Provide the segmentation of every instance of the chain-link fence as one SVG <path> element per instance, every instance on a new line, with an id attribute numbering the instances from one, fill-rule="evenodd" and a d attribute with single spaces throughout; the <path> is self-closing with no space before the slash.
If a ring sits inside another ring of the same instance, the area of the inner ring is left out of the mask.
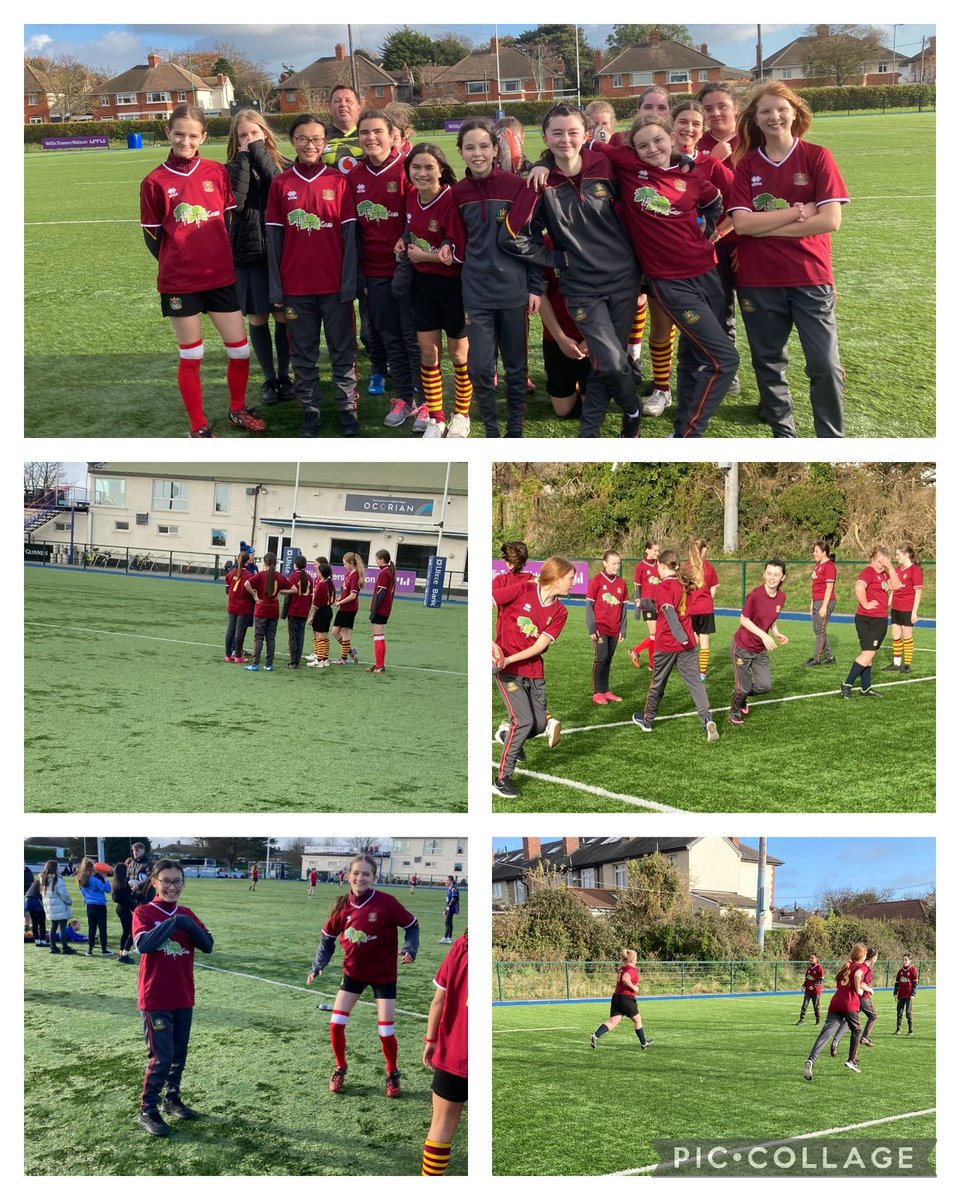
<path id="1" fill-rule="evenodd" d="M 641 960 L 637 964 L 640 996 L 713 994 L 717 993 L 801 991 L 808 961 L 763 960 L 685 961 L 650 962 Z M 517 961 L 495 960 L 493 964 L 493 997 L 495 1001 L 569 999 L 602 997 L 612 992 L 619 963 L 612 961 Z M 892 987 L 902 959 L 877 961 L 873 968 L 875 987 Z M 921 986 L 936 985 L 936 960 L 914 961 Z M 829 986 L 845 960 L 820 960 L 825 972 L 824 987 Z"/>

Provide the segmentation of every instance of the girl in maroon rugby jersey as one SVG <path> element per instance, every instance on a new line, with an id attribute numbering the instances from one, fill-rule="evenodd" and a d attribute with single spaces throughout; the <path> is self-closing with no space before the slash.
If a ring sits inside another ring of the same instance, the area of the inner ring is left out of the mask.
<path id="1" fill-rule="evenodd" d="M 916 624 L 923 587 L 923 571 L 917 559 L 915 550 L 910 544 L 904 543 L 896 546 L 897 572 L 902 586 L 891 594 L 890 616 L 894 661 L 882 670 L 907 673 L 911 671 L 914 648 L 913 629 Z"/>
<path id="2" fill-rule="evenodd" d="M 634 578 L 635 594 L 635 614 L 638 619 L 642 617 L 647 625 L 648 637 L 630 651 L 630 656 L 636 668 L 640 666 L 640 654 L 646 649 L 649 670 L 653 670 L 653 660 L 656 625 L 655 589 L 659 584 L 658 560 L 660 552 L 660 545 L 656 540 L 650 539 L 645 543 L 644 556 L 635 569 Z"/>
<path id="3" fill-rule="evenodd" d="M 396 584 L 396 570 L 388 550 L 384 549 L 377 552 L 375 558 L 379 570 L 371 599 L 370 618 L 374 644 L 374 665 L 366 669 L 370 673 L 384 673 L 385 667 L 386 645 L 384 631 L 391 612 Z"/>
<path id="4" fill-rule="evenodd" d="M 305 556 L 299 554 L 294 561 L 295 569 L 289 579 L 289 587 L 286 592 L 290 599 L 287 612 L 288 638 L 290 660 L 288 664 L 290 668 L 298 669 L 301 664 L 307 620 L 312 604 L 313 582 L 306 569 L 307 564 Z"/>
<path id="5" fill-rule="evenodd" d="M 805 1063 L 803 1073 L 805 1080 L 812 1081 L 813 1069 L 819 1055 L 838 1029 L 845 1024 L 850 1029 L 850 1043 L 848 1057 L 844 1065 L 856 1073 L 862 1073 L 857 1061 L 857 1054 L 860 1038 L 859 1012 L 863 988 L 864 963 L 868 948 L 865 943 L 857 943 L 852 949 L 848 960 L 836 975 L 836 991 L 829 1004 L 827 1016 Z"/>
<path id="6" fill-rule="evenodd" d="M 893 566 L 887 547 L 879 545 L 873 548 L 868 566 L 859 575 L 855 585 L 858 604 L 855 614 L 855 626 L 861 648 L 840 688 L 841 698 L 851 698 L 854 684 L 859 680 L 861 697 L 879 698 L 881 694 L 872 688 L 872 664 L 876 654 L 886 635 L 889 595 L 902 587 L 899 575 Z"/>
<path id="7" fill-rule="evenodd" d="M 228 621 L 225 636 L 225 649 L 224 662 L 237 663 L 245 663 L 244 642 L 246 632 L 253 620 L 254 602 L 244 587 L 244 583 L 250 576 L 247 566 L 251 556 L 244 551 L 239 554 L 235 564 L 224 578 L 227 601 Z"/>
<path id="8" fill-rule="evenodd" d="M 827 635 L 827 624 L 836 604 L 836 584 L 837 572 L 829 541 L 821 538 L 814 543 L 812 552 L 814 561 L 811 589 L 811 616 L 815 638 L 814 653 L 804 665 L 809 667 L 834 664 L 835 660 L 830 647 Z"/>
<path id="9" fill-rule="evenodd" d="M 361 854 L 352 859 L 348 867 L 349 892 L 335 900 L 323 929 L 315 960 L 306 980 L 308 986 L 320 977 L 333 956 L 338 935 L 344 954 L 344 973 L 333 1005 L 330 1034 L 336 1065 L 328 1088 L 333 1093 L 342 1092 L 347 1071 L 346 1048 L 346 1026 L 351 1012 L 367 987 L 371 987 L 376 1000 L 379 1036 L 386 1065 L 386 1096 L 393 1099 L 400 1095 L 400 1076 L 397 1066 L 397 1042 L 394 1029 L 398 966 L 397 931 L 403 929 L 405 938 L 399 953 L 399 963 L 410 964 L 415 960 L 419 945 L 419 927 L 416 918 L 404 908 L 393 895 L 376 890 L 377 864 L 371 857 Z"/>
<path id="10" fill-rule="evenodd" d="M 227 355 L 227 380 L 230 397 L 229 424 L 254 432 L 264 431 L 265 422 L 246 408 L 250 349 L 235 287 L 236 275 L 227 223 L 235 204 L 228 174 L 224 165 L 198 157 L 207 136 L 205 115 L 195 105 L 179 104 L 172 110 L 165 130 L 172 149 L 167 160 L 147 175 L 140 187 L 141 224 L 148 249 L 159 262 L 158 287 L 163 315 L 169 318 L 179 346 L 178 387 L 191 424 L 190 437 L 206 438 L 214 436 L 204 414 L 200 369 L 204 353 L 200 314 L 206 312 L 222 339 Z"/>
<path id="11" fill-rule="evenodd" d="M 625 948 L 621 953 L 621 959 L 614 993 L 611 999 L 609 1018 L 599 1026 L 590 1039 L 591 1048 L 596 1049 L 599 1040 L 618 1025 L 623 1017 L 627 1017 L 631 1020 L 643 1051 L 653 1044 L 653 1039 L 646 1038 L 636 999 L 638 991 L 637 951 Z"/>
<path id="12" fill-rule="evenodd" d="M 340 595 L 334 603 L 337 613 L 333 629 L 333 635 L 340 645 L 341 655 L 339 659 L 333 660 L 334 665 L 346 665 L 351 661 L 355 664 L 359 663 L 358 653 L 351 645 L 351 634 L 359 607 L 359 596 L 364 586 L 365 578 L 363 563 L 358 555 L 348 551 L 343 557 L 343 562 L 346 572 Z"/>
<path id="13" fill-rule="evenodd" d="M 432 1093 L 432 1120 L 423 1148 L 421 1176 L 440 1176 L 446 1172 L 452 1144 L 467 1099 L 468 1037 L 467 1001 L 468 995 L 468 939 L 466 930 L 463 936 L 455 940 L 434 979 L 436 990 L 428 1015 L 427 1031 L 424 1037 L 423 1065 L 433 1070 Z"/>
<path id="14" fill-rule="evenodd" d="M 143 1015 L 143 1028 L 149 1056 L 143 1087 L 137 1125 L 152 1136 L 168 1136 L 169 1128 L 160 1112 L 162 1095 L 162 1113 L 183 1120 L 197 1116 L 180 1098 L 180 1085 L 187 1054 L 195 1000 L 193 969 L 195 948 L 208 955 L 213 950 L 213 937 L 192 911 L 179 905 L 185 881 L 181 864 L 162 858 L 152 868 L 150 882 L 156 891 L 153 900 L 134 909 L 132 927 L 133 944 L 140 956 L 138 984 L 138 1005 Z"/>
<path id="15" fill-rule="evenodd" d="M 276 570 L 276 555 L 268 551 L 263 557 L 264 569 L 245 581 L 243 586 L 254 601 L 254 621 L 255 637 L 253 662 L 244 666 L 245 671 L 258 671 L 261 654 L 266 645 L 266 671 L 273 671 L 276 634 L 280 608 L 279 595 L 290 587 L 290 581 Z"/>
<path id="16" fill-rule="evenodd" d="M 701 682 L 706 680 L 710 655 L 710 636 L 716 632 L 714 609 L 714 599 L 719 581 L 715 568 L 706 558 L 707 543 L 701 537 L 690 541 L 688 562 L 683 565 L 691 571 L 697 586 L 688 599 L 687 609 L 698 644 L 698 665 Z"/>
<path id="17" fill-rule="evenodd" d="M 494 588 L 494 599 L 498 609 L 496 640 L 494 644 L 496 683 L 506 707 L 510 723 L 504 739 L 504 747 L 493 788 L 507 799 L 515 799 L 520 795 L 512 780 L 513 772 L 526 740 L 546 730 L 548 717 L 542 656 L 560 635 L 567 619 L 567 610 L 560 600 L 571 591 L 576 575 L 575 565 L 563 558 L 553 555 L 544 562 L 537 580 L 508 576 Z"/>
<path id="18" fill-rule="evenodd" d="M 729 718 L 730 725 L 741 726 L 749 712 L 748 697 L 769 692 L 772 686 L 769 653 L 788 643 L 789 639 L 779 632 L 776 621 L 786 602 L 786 596 L 780 589 L 786 574 L 786 566 L 782 559 L 769 559 L 765 565 L 762 585 L 752 590 L 747 596 L 741 613 L 739 626 L 730 647 L 734 678 L 734 687 Z"/>
<path id="19" fill-rule="evenodd" d="M 326 558 L 321 556 L 315 560 L 316 571 L 312 604 L 308 614 L 308 623 L 313 631 L 314 641 L 314 654 L 307 659 L 307 667 L 324 668 L 329 667 L 330 631 L 336 594 L 336 589 L 332 579 L 332 570 Z"/>
<path id="20" fill-rule="evenodd" d="M 618 644 L 625 639 L 627 612 L 627 590 L 625 582 L 620 575 L 621 558 L 617 552 L 610 550 L 604 554 L 601 571 L 588 582 L 585 611 L 587 628 L 595 649 L 593 669 L 593 703 L 599 705 L 620 701 L 622 698 L 609 691 L 609 678 L 612 659 Z"/>

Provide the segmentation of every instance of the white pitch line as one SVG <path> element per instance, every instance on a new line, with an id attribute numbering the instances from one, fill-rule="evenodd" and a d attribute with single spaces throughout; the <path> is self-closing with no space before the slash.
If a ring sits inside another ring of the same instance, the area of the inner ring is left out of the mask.
<path id="1" fill-rule="evenodd" d="M 828 691 L 758 700 L 750 699 L 749 704 L 751 708 L 774 704 L 834 696 L 839 695 L 839 689 L 835 688 Z M 562 737 L 578 733 L 632 726 L 633 721 L 625 721 L 601 723 L 580 727 L 563 728 Z M 887 682 L 876 682 L 871 685 L 876 688 L 885 688 L 915 684 L 936 680 L 936 676 L 918 676 L 907 679 Z M 657 715 L 656 722 L 673 719 L 679 719 L 700 716 L 694 709 L 688 712 Z M 729 705 L 714 706 L 710 711 L 714 713 L 721 713 L 729 711 Z M 494 744 L 501 744 L 494 738 Z"/>
<path id="2" fill-rule="evenodd" d="M 526 769 L 515 767 L 514 774 L 520 774 L 538 780 L 566 786 L 600 798 L 615 800 L 659 812 L 682 814 L 688 815 L 690 810 L 685 810 L 638 797 L 612 792 L 602 788 L 572 780 Z M 491 764 L 496 769 L 500 767 L 498 761 Z"/>
<path id="3" fill-rule="evenodd" d="M 140 224 L 137 221 L 128 219 L 90 219 L 88 220 L 50 221 L 34 221 L 24 222 L 25 226 L 50 226 L 73 225 L 96 224 L 108 223 L 113 224 Z"/>
<path id="4" fill-rule="evenodd" d="M 198 962 L 194 964 L 199 968 L 265 983 L 269 985 L 306 993 L 318 997 L 335 997 L 337 993 L 326 993 L 300 985 L 294 985 L 248 973 L 211 966 L 205 963 Z M 396 1008 L 394 1012 L 427 1021 L 427 1015 L 400 1008 Z M 369 1001 L 359 1000 L 357 1004 L 376 1007 L 376 1001 Z"/>
<path id="5" fill-rule="evenodd" d="M 492 1030 L 492 1034 L 503 1033 L 554 1031 L 566 1031 L 575 1030 L 581 1027 L 542 1027 L 522 1028 L 518 1028 L 496 1029 Z"/>
<path id="6" fill-rule="evenodd" d="M 83 627 L 62 625 L 25 619 L 23 624 L 52 629 L 61 629 L 97 635 L 123 637 L 169 644 L 200 647 L 209 649 L 220 648 L 221 643 L 215 644 L 189 641 L 181 639 L 164 638 L 148 635 Z M 442 669 L 392 664 L 388 671 L 418 671 L 452 675 L 464 678 L 467 673 Z"/>
<path id="7" fill-rule="evenodd" d="M 834 1135 L 877 1126 L 897 1121 L 934 1114 L 936 1109 L 931 1108 L 834 1128 L 811 1132 L 780 1139 L 734 1147 L 724 1151 L 725 1156 L 735 1153 L 743 1153 L 758 1148 L 766 1149 L 795 1142 Z M 642 1167 L 611 1173 L 606 1177 L 621 1177 L 653 1172 L 662 1164 L 656 1163 Z"/>

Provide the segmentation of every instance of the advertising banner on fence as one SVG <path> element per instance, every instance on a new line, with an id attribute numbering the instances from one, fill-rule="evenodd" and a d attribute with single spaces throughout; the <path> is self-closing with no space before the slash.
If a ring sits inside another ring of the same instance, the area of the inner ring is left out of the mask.
<path id="1" fill-rule="evenodd" d="M 59 137 L 42 138 L 41 144 L 43 149 L 72 149 L 95 148 L 108 148 L 108 137 L 100 135 L 87 135 L 89 136 Z"/>
<path id="2" fill-rule="evenodd" d="M 572 563 L 576 570 L 575 580 L 570 595 L 585 595 L 590 576 L 590 570 L 589 563 L 585 561 L 576 561 Z M 544 560 L 529 560 L 524 568 L 535 575 L 539 574 Z M 509 570 L 508 564 L 503 560 L 493 559 L 493 574 L 503 573 Z"/>

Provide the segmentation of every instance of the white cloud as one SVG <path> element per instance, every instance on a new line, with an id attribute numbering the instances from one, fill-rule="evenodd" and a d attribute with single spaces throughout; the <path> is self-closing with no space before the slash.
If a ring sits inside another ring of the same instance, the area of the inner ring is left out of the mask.
<path id="1" fill-rule="evenodd" d="M 46 34 L 37 34 L 30 37 L 26 42 L 24 48 L 25 54 L 35 56 L 43 54 L 48 46 L 52 44 L 53 38 Z"/>

